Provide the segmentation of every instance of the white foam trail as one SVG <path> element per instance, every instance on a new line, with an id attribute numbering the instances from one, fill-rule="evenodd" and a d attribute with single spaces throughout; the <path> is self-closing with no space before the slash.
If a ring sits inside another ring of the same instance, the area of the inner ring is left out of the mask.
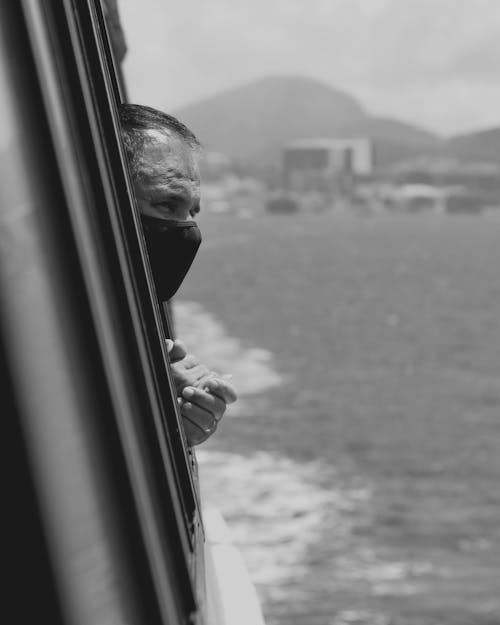
<path id="1" fill-rule="evenodd" d="M 374 507 L 375 487 L 367 477 L 356 476 L 355 471 L 341 471 L 319 460 L 311 462 L 297 462 L 285 456 L 261 451 L 246 455 L 218 451 L 202 447 L 197 449 L 203 500 L 216 506 L 226 519 L 236 545 L 241 551 L 263 603 L 289 601 L 291 597 L 290 581 L 307 576 L 307 552 L 323 541 L 328 550 L 323 562 L 328 567 L 322 583 L 338 588 L 345 586 L 349 592 L 355 583 L 367 594 L 374 596 L 419 594 L 424 587 L 425 576 L 438 570 L 435 565 L 424 561 L 404 562 L 379 554 L 369 537 L 361 538 L 354 530 L 360 524 L 370 525 Z M 198 303 L 180 301 L 175 304 L 175 320 L 179 335 L 202 362 L 222 374 L 232 373 L 239 396 L 238 402 L 228 408 L 231 415 L 251 414 L 254 398 L 267 390 L 283 383 L 284 379 L 277 371 L 272 353 L 256 346 L 248 348 L 238 339 L 228 336 L 222 324 Z M 356 624 L 387 625 L 390 621 L 386 615 L 378 611 L 353 609 L 338 612 L 328 625 L 352 625 Z M 450 573 L 444 569 L 439 571 L 443 575 Z"/>
<path id="2" fill-rule="evenodd" d="M 201 360 L 210 367 L 222 373 L 231 373 L 238 386 L 239 394 L 244 395 L 260 393 L 283 382 L 283 377 L 278 374 L 275 368 L 273 353 L 260 347 L 244 348 L 240 340 L 228 335 L 223 326 L 215 317 L 196 302 L 180 301 L 175 304 L 175 320 L 178 335 Z"/>
<path id="3" fill-rule="evenodd" d="M 326 472 L 321 462 L 299 463 L 288 458 L 259 451 L 249 456 L 232 453 L 220 452 L 201 448 L 197 450 L 203 499 L 218 507 L 225 518 L 233 535 L 235 544 L 240 548 L 252 578 L 261 592 L 278 587 L 292 572 L 296 574 L 303 565 L 305 551 L 317 538 L 327 505 L 335 496 L 335 492 L 318 487 L 317 476 Z M 228 335 L 221 323 L 196 302 L 177 301 L 175 307 L 175 321 L 178 335 L 201 361 L 220 373 L 232 373 L 239 397 L 238 402 L 230 408 L 231 414 L 248 399 L 282 383 L 284 379 L 276 370 L 273 353 L 259 347 L 244 347 L 241 341 Z M 244 406 L 247 414 L 252 404 L 248 404 Z"/>
<path id="4" fill-rule="evenodd" d="M 263 600 L 276 593 L 289 577 L 304 573 L 306 551 L 318 540 L 328 513 L 328 522 L 335 525 L 335 540 L 342 541 L 350 531 L 346 519 L 356 501 L 355 491 L 348 495 L 334 486 L 333 467 L 327 467 L 320 461 L 301 463 L 286 457 L 258 451 L 248 456 L 218 451 L 201 447 L 197 449 L 202 489 L 202 498 L 219 509 L 225 518 Z M 237 403 L 229 407 L 230 416 L 236 415 L 234 408 L 240 406 L 240 413 L 251 414 L 253 397 L 283 382 L 283 377 L 276 372 L 272 353 L 259 347 L 245 348 L 241 341 L 228 335 L 221 323 L 196 302 L 177 301 L 175 307 L 175 321 L 178 335 L 201 361 L 220 373 L 232 373 L 239 396 Z M 317 476 L 331 475 L 328 488 L 321 487 Z"/>
<path id="5" fill-rule="evenodd" d="M 265 452 L 257 452 L 249 456 L 223 452 L 206 451 L 201 448 L 197 453 L 200 469 L 202 496 L 218 507 L 228 523 L 235 543 L 240 549 L 247 564 L 252 580 L 263 589 L 278 585 L 291 575 L 298 574 L 303 566 L 305 550 L 317 539 L 327 505 L 331 502 L 333 493 L 318 486 L 316 482 L 318 475 L 325 472 L 320 462 L 298 463 L 284 457 L 275 456 Z"/>

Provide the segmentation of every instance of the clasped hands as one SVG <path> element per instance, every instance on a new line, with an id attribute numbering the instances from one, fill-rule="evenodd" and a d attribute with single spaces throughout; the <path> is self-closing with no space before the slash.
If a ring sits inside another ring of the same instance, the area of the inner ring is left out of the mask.
<path id="1" fill-rule="evenodd" d="M 230 382 L 231 376 L 216 373 L 200 362 L 196 356 L 189 354 L 183 342 L 177 339 L 173 341 L 167 338 L 167 349 L 168 353 L 186 435 L 187 441 L 190 446 L 197 445 L 208 439 L 215 431 L 228 405 L 236 401 L 237 397 L 236 391 Z"/>

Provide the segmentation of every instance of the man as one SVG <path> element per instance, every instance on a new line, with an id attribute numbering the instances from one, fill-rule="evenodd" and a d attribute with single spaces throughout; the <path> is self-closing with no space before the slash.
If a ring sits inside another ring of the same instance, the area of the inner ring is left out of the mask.
<path id="1" fill-rule="evenodd" d="M 140 213 L 157 295 L 160 301 L 168 301 L 176 292 L 190 267 L 201 242 L 201 235 L 194 219 L 200 209 L 200 176 L 198 162 L 201 147 L 194 134 L 180 122 L 169 115 L 146 106 L 124 104 L 119 108 L 123 140 L 128 159 L 136 200 Z M 214 432 L 229 403 L 236 401 L 236 393 L 227 376 L 220 376 L 198 361 L 196 357 L 188 353 L 182 341 L 167 341 L 170 360 L 188 444 L 195 445 L 204 441 Z"/>

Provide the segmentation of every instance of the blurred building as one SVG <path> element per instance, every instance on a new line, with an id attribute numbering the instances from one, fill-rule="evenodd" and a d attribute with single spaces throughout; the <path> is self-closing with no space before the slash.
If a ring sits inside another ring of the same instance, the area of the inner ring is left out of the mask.
<path id="1" fill-rule="evenodd" d="M 292 191 L 301 193 L 313 191 L 327 194 L 333 197 L 351 195 L 357 177 L 369 175 L 373 172 L 374 164 L 374 152 L 372 140 L 365 138 L 351 138 L 335 139 L 322 138 L 297 140 L 285 146 L 283 153 L 283 166 L 285 187 Z"/>
<path id="2" fill-rule="evenodd" d="M 383 172 L 379 172 L 379 176 L 399 187 L 434 187 L 446 196 L 446 212 L 477 212 L 486 207 L 500 207 L 500 164 L 493 162 L 462 162 L 454 158 L 421 157 L 416 159 L 395 164 Z"/>

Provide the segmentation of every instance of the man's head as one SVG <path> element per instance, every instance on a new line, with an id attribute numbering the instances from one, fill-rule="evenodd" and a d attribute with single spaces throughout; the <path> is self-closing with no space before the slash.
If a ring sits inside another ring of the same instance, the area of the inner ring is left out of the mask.
<path id="1" fill-rule="evenodd" d="M 157 295 L 160 301 L 169 300 L 177 291 L 192 263 L 201 242 L 201 234 L 193 219 L 200 209 L 200 178 L 198 164 L 200 145 L 194 134 L 174 117 L 146 106 L 123 104 L 120 108 L 120 116 L 122 136 L 127 155 L 138 208 L 141 214 L 142 225 Z"/>
<path id="2" fill-rule="evenodd" d="M 200 177 L 198 164 L 200 144 L 196 137 L 186 126 L 170 115 L 146 106 L 129 104 L 122 104 L 119 111 L 123 141 L 128 159 L 138 208 L 143 215 L 164 219 L 181 221 L 192 219 L 200 211 Z"/>

